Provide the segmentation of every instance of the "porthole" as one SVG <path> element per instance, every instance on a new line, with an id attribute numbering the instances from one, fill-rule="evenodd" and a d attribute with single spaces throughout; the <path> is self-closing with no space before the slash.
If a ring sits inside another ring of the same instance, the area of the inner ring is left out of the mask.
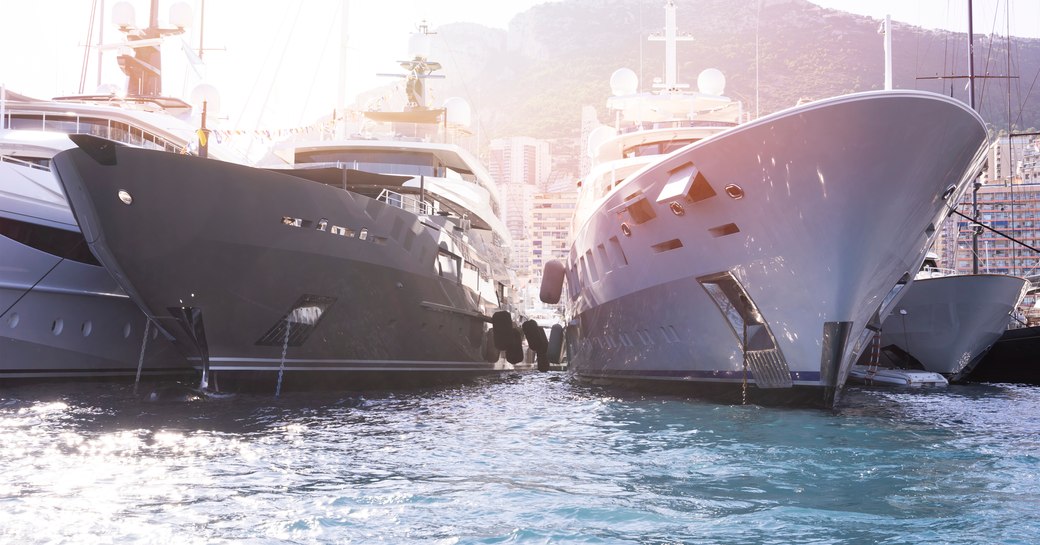
<path id="1" fill-rule="evenodd" d="M 628 223 L 622 223 L 621 226 L 621 230 L 623 234 L 627 237 L 631 237 L 631 228 L 626 224 Z"/>
<path id="2" fill-rule="evenodd" d="M 51 332 L 55 335 L 60 335 L 63 329 L 63 321 L 60 317 L 52 322 Z"/>
<path id="3" fill-rule="evenodd" d="M 682 216 L 686 213 L 682 205 L 676 201 L 672 201 L 669 206 L 672 212 L 677 216 Z"/>
<path id="4" fill-rule="evenodd" d="M 739 186 L 735 184 L 730 184 L 725 187 L 725 191 L 727 195 L 734 199 L 738 200 L 744 197 L 744 190 Z"/>
<path id="5" fill-rule="evenodd" d="M 129 338 L 130 335 L 132 330 L 131 324 L 129 322 L 124 325 L 123 332 L 124 339 L 125 338 Z"/>
<path id="6" fill-rule="evenodd" d="M 88 337 L 92 332 L 92 322 L 89 320 L 82 324 L 81 328 L 81 332 L 84 337 Z"/>
<path id="7" fill-rule="evenodd" d="M 131 205 L 133 201 L 132 196 L 125 190 L 119 190 L 117 194 L 120 201 L 127 205 Z"/>

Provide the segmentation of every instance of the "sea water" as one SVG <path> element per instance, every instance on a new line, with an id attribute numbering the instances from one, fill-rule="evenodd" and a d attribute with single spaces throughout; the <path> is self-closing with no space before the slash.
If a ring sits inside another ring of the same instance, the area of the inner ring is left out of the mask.
<path id="1" fill-rule="evenodd" d="M 716 404 L 682 397 L 637 393 L 582 384 L 560 373 L 507 375 L 458 386 L 402 392 L 242 395 L 219 398 L 149 395 L 154 386 L 67 384 L 0 389 L 0 543 L 431 543 L 438 544 L 527 543 L 661 544 L 670 543 L 1040 543 L 1040 388 L 1008 385 L 970 385 L 927 391 L 850 388 L 837 411 Z"/>

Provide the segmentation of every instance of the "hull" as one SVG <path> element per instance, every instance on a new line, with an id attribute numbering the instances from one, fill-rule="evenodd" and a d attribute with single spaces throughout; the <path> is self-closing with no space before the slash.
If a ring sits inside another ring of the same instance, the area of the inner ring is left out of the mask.
<path id="1" fill-rule="evenodd" d="M 580 376 L 643 381 L 674 381 L 737 386 L 747 380 L 755 394 L 782 398 L 809 389 L 816 404 L 835 405 L 851 367 L 877 327 L 899 296 L 901 283 L 917 271 L 946 206 L 955 202 L 981 164 L 986 135 L 981 118 L 962 105 L 935 94 L 915 92 L 878 92 L 840 97 L 772 115 L 682 148 L 629 177 L 603 199 L 576 233 L 566 274 L 572 319 L 567 343 L 571 369 Z"/>
<path id="2" fill-rule="evenodd" d="M 0 380 L 95 379 L 134 378 L 140 363 L 142 376 L 183 376 L 195 373 L 182 355 L 155 328 L 151 328 L 145 341 L 146 318 L 137 306 L 120 290 L 104 268 L 60 258 L 0 236 L 0 255 L 4 256 L 5 265 L 0 277 Z"/>
<path id="3" fill-rule="evenodd" d="M 140 363 L 142 376 L 180 376 L 195 373 L 179 351 L 153 327 L 147 340 L 143 339 L 147 318 L 119 288 L 107 271 L 98 265 L 90 254 L 57 181 L 48 167 L 22 161 L 6 159 L 0 162 L 0 306 L 0 380 L 95 379 L 135 378 Z M 18 140 L 4 140 L 5 149 L 20 150 Z"/>
<path id="4" fill-rule="evenodd" d="M 162 329 L 178 340 L 195 366 L 212 371 L 221 387 L 236 381 L 273 383 L 282 371 L 289 383 L 304 384 L 302 377 L 348 376 L 345 383 L 376 375 L 392 386 L 399 379 L 422 383 L 513 368 L 508 364 L 485 356 L 488 341 L 487 311 L 469 284 L 480 283 L 461 262 L 471 260 L 461 234 L 442 218 L 422 216 L 358 194 L 286 174 L 209 160 L 116 147 L 113 164 L 103 165 L 79 148 L 56 156 L 54 163 L 92 250 L 125 290 Z M 121 189 L 133 197 L 129 206 L 115 197 Z"/>
<path id="5" fill-rule="evenodd" d="M 952 381 L 959 380 L 972 370 L 986 352 L 1006 330 L 1010 317 L 1028 284 L 1025 278 L 1001 275 L 959 275 L 915 280 L 908 288 L 893 312 L 882 325 L 881 347 L 894 346 L 916 359 L 925 370 L 942 374 Z"/>
<path id="6" fill-rule="evenodd" d="M 965 379 L 968 381 L 976 382 L 1015 383 L 1040 385 L 1040 325 L 1022 328 L 1010 329 L 1004 332 Z"/>

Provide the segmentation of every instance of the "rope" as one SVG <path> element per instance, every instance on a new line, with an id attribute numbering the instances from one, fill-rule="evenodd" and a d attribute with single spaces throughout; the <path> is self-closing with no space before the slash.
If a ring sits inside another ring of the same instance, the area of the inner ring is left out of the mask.
<path id="1" fill-rule="evenodd" d="M 136 394 L 140 380 L 144 360 L 145 356 L 148 337 L 150 330 L 151 321 L 146 318 L 146 323 L 142 340 L 139 357 L 134 386 L 134 394 Z"/>

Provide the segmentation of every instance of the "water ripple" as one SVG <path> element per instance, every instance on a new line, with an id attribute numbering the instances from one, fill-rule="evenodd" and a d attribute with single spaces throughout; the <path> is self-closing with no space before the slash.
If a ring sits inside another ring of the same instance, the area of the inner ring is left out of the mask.
<path id="1" fill-rule="evenodd" d="M 958 386 L 937 392 L 851 390 L 840 412 L 719 405 L 682 397 L 638 394 L 577 384 L 560 375 L 531 373 L 491 379 L 464 386 L 416 391 L 333 395 L 237 396 L 222 399 L 149 402 L 126 386 L 94 385 L 27 387 L 0 391 L 0 468 L 0 542 L 37 543 L 701 543 L 974 543 L 1032 543 L 1040 532 L 1034 509 L 1040 502 L 1040 390 L 1021 386 Z"/>

